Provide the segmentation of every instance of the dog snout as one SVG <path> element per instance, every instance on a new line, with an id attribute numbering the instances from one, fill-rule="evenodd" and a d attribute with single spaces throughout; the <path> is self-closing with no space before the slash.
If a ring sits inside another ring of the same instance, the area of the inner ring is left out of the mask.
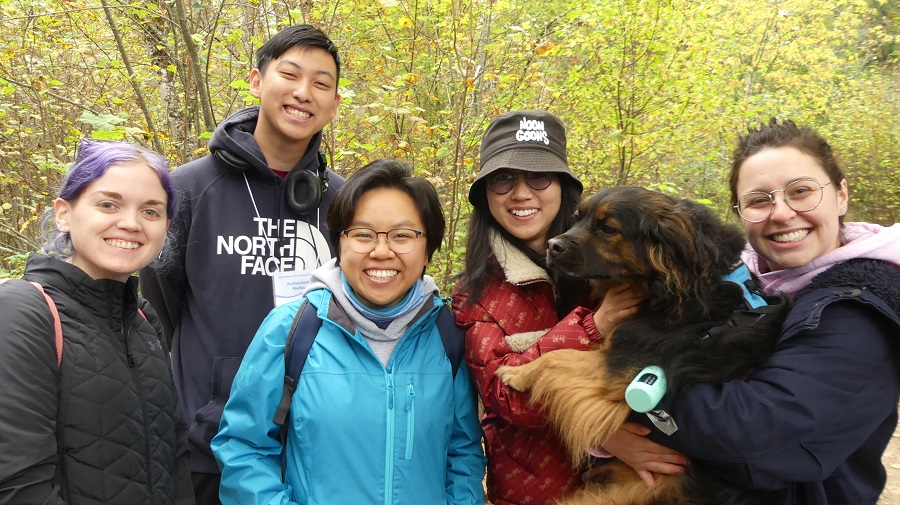
<path id="1" fill-rule="evenodd" d="M 551 238 L 548 242 L 548 248 L 547 252 L 550 257 L 555 257 L 561 255 L 565 253 L 569 247 L 569 241 L 562 236 Z"/>

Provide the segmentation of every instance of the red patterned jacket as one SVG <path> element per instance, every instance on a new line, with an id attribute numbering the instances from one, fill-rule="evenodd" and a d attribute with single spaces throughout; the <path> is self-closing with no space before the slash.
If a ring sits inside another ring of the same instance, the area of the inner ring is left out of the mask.
<path id="1" fill-rule="evenodd" d="M 587 349 L 602 338 L 594 323 L 591 310 L 579 306 L 560 321 L 555 308 L 554 288 L 545 270 L 533 263 L 523 252 L 496 236 L 493 242 L 489 276 L 481 299 L 475 304 L 467 304 L 467 294 L 454 290 L 453 307 L 457 322 L 466 331 L 466 361 L 485 408 L 482 420 L 488 461 L 487 478 L 488 497 L 494 505 L 549 505 L 578 488 L 581 483 L 579 471 L 571 465 L 569 456 L 537 407 L 530 405 L 528 396 L 504 385 L 494 374 L 500 365 L 518 365 L 530 362 L 544 353 L 565 348 Z"/>

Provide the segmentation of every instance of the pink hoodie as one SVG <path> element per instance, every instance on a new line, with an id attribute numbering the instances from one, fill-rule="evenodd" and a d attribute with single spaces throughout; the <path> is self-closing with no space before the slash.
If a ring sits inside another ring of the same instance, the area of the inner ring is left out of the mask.
<path id="1" fill-rule="evenodd" d="M 741 256 L 752 272 L 758 276 L 763 290 L 768 294 L 779 292 L 792 297 L 811 282 L 815 276 L 837 264 L 851 259 L 860 258 L 883 260 L 900 268 L 900 222 L 888 227 L 862 222 L 849 222 L 844 224 L 841 240 L 842 246 L 819 257 L 801 267 L 770 272 L 766 263 L 748 244 Z"/>

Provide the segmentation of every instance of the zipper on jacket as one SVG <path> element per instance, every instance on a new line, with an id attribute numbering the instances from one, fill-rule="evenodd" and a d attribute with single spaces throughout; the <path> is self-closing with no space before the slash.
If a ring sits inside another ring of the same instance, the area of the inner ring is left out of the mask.
<path id="1" fill-rule="evenodd" d="M 413 451 L 414 430 L 415 418 L 414 401 L 415 395 L 413 383 L 409 383 L 406 387 L 407 395 L 407 405 L 406 403 L 407 419 L 406 445 L 405 460 L 411 460 Z"/>
<path id="2" fill-rule="evenodd" d="M 136 363 L 132 352 L 131 351 L 128 340 L 128 336 L 130 333 L 130 327 L 126 330 L 123 326 L 122 335 L 124 340 L 125 352 L 127 366 L 131 369 L 135 368 Z"/>
<path id="3" fill-rule="evenodd" d="M 148 494 L 149 502 L 152 504 L 156 503 L 156 498 L 153 492 L 153 467 L 150 454 L 151 453 L 150 442 L 150 429 L 144 395 L 138 371 L 135 366 L 135 361 L 128 344 L 131 331 L 134 325 L 134 319 L 131 324 L 123 332 L 127 357 L 129 367 L 131 371 L 136 391 L 138 395 L 142 418 L 144 435 L 144 445 L 145 449 L 144 458 L 144 463 L 146 467 L 147 479 L 146 485 Z"/>
<path id="4" fill-rule="evenodd" d="M 389 371 L 387 375 L 388 389 L 387 431 L 386 432 L 385 463 L 384 502 L 385 505 L 391 505 L 393 501 L 392 497 L 394 462 L 395 417 L 394 404 L 394 391 L 393 374 Z"/>
<path id="5" fill-rule="evenodd" d="M 393 376 L 389 372 L 388 377 L 388 396 L 389 394 L 388 403 L 388 408 L 393 410 L 394 406 L 394 391 Z"/>
<path id="6" fill-rule="evenodd" d="M 67 473 L 66 463 L 64 457 L 64 453 L 61 448 L 63 444 L 59 441 L 57 447 L 57 460 L 59 465 L 61 480 L 61 497 L 65 499 L 65 503 L 71 503 L 69 484 Z"/>

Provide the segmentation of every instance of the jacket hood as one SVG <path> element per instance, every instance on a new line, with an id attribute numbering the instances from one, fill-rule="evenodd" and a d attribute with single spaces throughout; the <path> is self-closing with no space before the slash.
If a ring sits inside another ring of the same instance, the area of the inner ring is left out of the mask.
<path id="1" fill-rule="evenodd" d="M 811 291 L 824 288 L 855 288 L 868 291 L 880 298 L 898 315 L 900 315 L 900 268 L 886 261 L 863 258 L 857 258 L 838 264 L 816 276 L 810 284 L 798 293 L 798 298 Z"/>
<path id="2" fill-rule="evenodd" d="M 251 106 L 236 112 L 219 124 L 212 136 L 209 143 L 209 150 L 219 160 L 230 167 L 245 171 L 254 171 L 264 174 L 271 175 L 272 173 L 261 149 L 253 136 L 259 116 L 259 106 Z M 293 169 L 306 168 L 315 174 L 319 168 L 318 157 L 323 132 L 319 131 L 312 137 L 304 155 Z"/>

